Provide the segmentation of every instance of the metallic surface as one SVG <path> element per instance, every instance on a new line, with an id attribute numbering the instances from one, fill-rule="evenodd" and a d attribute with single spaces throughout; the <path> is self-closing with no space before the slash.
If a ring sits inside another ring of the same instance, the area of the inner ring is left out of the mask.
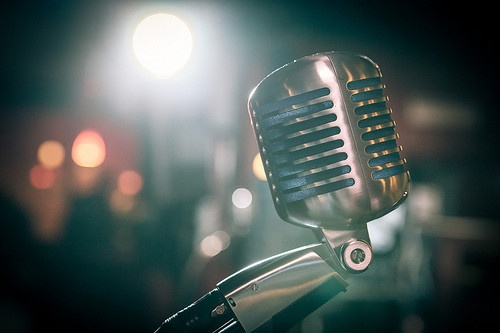
<path id="1" fill-rule="evenodd" d="M 292 62 L 276 70 L 259 83 L 250 96 L 248 108 L 276 209 L 282 219 L 295 224 L 332 230 L 354 230 L 362 224 L 384 215 L 396 208 L 406 197 L 410 189 L 410 175 L 406 168 L 406 161 L 400 157 L 401 147 L 396 144 L 397 135 L 391 116 L 392 110 L 385 105 L 388 99 L 384 94 L 385 87 L 381 81 L 382 76 L 378 65 L 364 55 L 340 52 L 332 52 L 312 55 Z M 350 236 L 341 241 L 347 241 Z"/>
<path id="2" fill-rule="evenodd" d="M 344 245 L 342 258 L 345 266 L 353 271 L 358 272 L 364 271 L 368 268 L 372 261 L 373 257 L 373 253 L 370 245 L 363 241 L 352 241 Z"/>
<path id="3" fill-rule="evenodd" d="M 344 279 L 348 277 L 343 274 L 344 270 L 337 258 L 326 243 L 320 243 L 292 250 L 253 264 L 225 279 L 216 286 L 222 292 L 239 322 L 246 332 L 251 332 L 267 322 L 272 321 L 273 316 L 284 310 L 292 304 L 323 285 L 328 279 L 334 279 L 344 292 L 347 285 Z M 307 315 L 321 305 L 317 304 L 313 308 L 303 310 Z M 292 322 L 296 322 L 301 318 L 288 318 Z"/>

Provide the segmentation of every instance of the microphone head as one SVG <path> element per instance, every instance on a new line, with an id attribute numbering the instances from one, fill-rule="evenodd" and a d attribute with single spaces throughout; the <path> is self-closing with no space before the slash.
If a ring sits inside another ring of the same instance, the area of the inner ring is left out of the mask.
<path id="1" fill-rule="evenodd" d="M 276 210 L 281 218 L 288 222 L 308 227 L 329 229 L 350 228 L 357 224 L 365 223 L 382 216 L 397 208 L 406 198 L 410 190 L 410 176 L 405 159 L 400 156 L 402 149 L 397 143 L 398 135 L 395 130 L 396 125 L 391 116 L 392 111 L 387 105 L 387 98 L 379 66 L 366 56 L 347 52 L 330 52 L 314 54 L 294 61 L 276 70 L 263 79 L 253 90 L 248 100 L 248 110 Z"/>

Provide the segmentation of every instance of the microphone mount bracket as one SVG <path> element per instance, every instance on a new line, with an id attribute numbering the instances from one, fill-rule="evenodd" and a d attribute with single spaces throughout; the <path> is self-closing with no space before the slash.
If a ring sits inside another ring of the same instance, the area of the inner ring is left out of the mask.
<path id="1" fill-rule="evenodd" d="M 360 224 L 356 229 L 351 225 L 349 229 L 343 230 L 340 229 L 336 230 L 321 228 L 315 229 L 316 236 L 320 242 L 324 242 L 330 246 L 332 253 L 334 253 L 342 264 L 344 278 L 348 278 L 351 274 L 355 274 L 363 272 L 367 270 L 373 259 L 373 252 L 366 223 L 365 224 Z"/>

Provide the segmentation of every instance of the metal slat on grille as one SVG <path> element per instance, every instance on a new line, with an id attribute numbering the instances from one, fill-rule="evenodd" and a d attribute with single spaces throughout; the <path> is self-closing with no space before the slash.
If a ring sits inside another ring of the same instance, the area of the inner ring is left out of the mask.
<path id="1" fill-rule="evenodd" d="M 273 191 L 277 199 L 283 203 L 288 203 L 331 192 L 353 185 L 355 179 L 335 179 L 351 171 L 351 167 L 340 162 L 347 160 L 347 154 L 337 150 L 344 145 L 343 140 L 337 137 L 341 131 L 340 127 L 334 126 L 337 116 L 330 111 L 334 105 L 332 100 L 314 101 L 319 98 L 327 96 L 331 92 L 327 87 L 292 96 L 261 106 L 253 111 L 254 120 L 262 155 L 271 173 L 269 176 L 273 185 Z"/>
<path id="2" fill-rule="evenodd" d="M 404 162 L 401 158 L 399 152 L 402 149 L 397 145 L 396 140 L 395 124 L 391 117 L 391 111 L 386 107 L 387 98 L 384 94 L 384 87 L 381 83 L 381 77 L 376 77 L 348 82 L 348 89 L 355 91 L 351 97 L 351 101 L 359 104 L 355 109 L 354 114 L 362 117 L 358 122 L 359 127 L 366 130 L 361 136 L 362 141 L 373 142 L 365 148 L 365 152 L 372 156 L 368 162 L 371 167 L 383 168 L 377 170 L 372 173 L 372 178 L 376 180 L 385 178 L 400 174 L 405 172 Z"/>

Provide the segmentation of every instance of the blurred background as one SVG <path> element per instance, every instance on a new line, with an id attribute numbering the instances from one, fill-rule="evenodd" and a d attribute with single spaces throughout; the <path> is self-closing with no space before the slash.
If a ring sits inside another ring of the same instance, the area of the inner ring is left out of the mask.
<path id="1" fill-rule="evenodd" d="M 19 0 L 0 4 L 0 266 L 0 332 L 153 332 L 162 321 L 214 288 L 216 283 L 252 262 L 315 241 L 308 230 L 281 221 L 274 209 L 266 181 L 260 176 L 257 149 L 246 108 L 247 99 L 254 86 L 274 69 L 303 56 L 325 51 L 352 51 L 364 54 L 380 64 L 404 153 L 414 180 L 410 198 L 395 211 L 368 224 L 376 258 L 368 271 L 349 280 L 348 290 L 295 326 L 291 332 L 467 332 L 500 328 L 498 320 L 499 208 L 500 189 L 498 136 L 499 114 L 496 99 L 498 68 L 493 49 L 496 43 L 493 10 L 477 2 L 443 7 L 434 2 L 374 1 L 94 1 L 41 1 Z M 168 39 L 166 44 L 187 47 L 174 53 L 188 56 L 173 68 L 162 67 L 159 73 L 141 59 L 140 21 L 160 11 L 183 20 L 182 40 Z"/>

